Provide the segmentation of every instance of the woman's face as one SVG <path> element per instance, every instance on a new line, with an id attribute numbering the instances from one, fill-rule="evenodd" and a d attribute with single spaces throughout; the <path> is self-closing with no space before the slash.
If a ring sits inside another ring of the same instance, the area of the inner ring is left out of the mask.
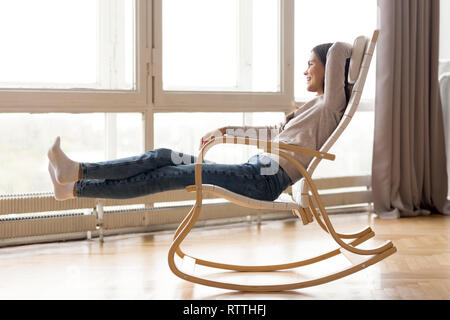
<path id="1" fill-rule="evenodd" d="M 304 74 L 306 77 L 307 90 L 311 92 L 317 92 L 318 95 L 322 95 L 323 93 L 324 84 L 325 68 L 321 61 L 318 58 L 314 52 L 311 52 L 310 60 L 309 58 L 308 63 L 308 67 Z"/>

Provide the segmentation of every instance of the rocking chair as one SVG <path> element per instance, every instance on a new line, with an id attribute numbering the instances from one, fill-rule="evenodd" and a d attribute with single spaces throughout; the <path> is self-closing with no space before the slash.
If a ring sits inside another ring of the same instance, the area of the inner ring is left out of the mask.
<path id="1" fill-rule="evenodd" d="M 372 39 L 361 36 L 356 39 L 353 45 L 348 82 L 353 85 L 352 92 L 344 114 L 338 126 L 319 151 L 296 146 L 255 139 L 229 136 L 225 136 L 213 139 L 203 146 L 196 161 L 195 185 L 187 187 L 187 191 L 196 193 L 196 202 L 176 231 L 168 255 L 169 267 L 174 274 L 182 279 L 195 283 L 213 287 L 243 291 L 277 291 L 298 289 L 323 284 L 349 275 L 362 270 L 382 260 L 396 252 L 396 248 L 390 240 L 379 246 L 371 249 L 363 249 L 356 247 L 376 235 L 369 227 L 359 232 L 350 234 L 338 233 L 334 228 L 328 216 L 327 212 L 312 178 L 315 169 L 322 159 L 334 160 L 335 156 L 327 152 L 348 125 L 358 106 L 377 40 L 379 31 L 375 30 Z M 203 194 L 211 194 L 228 200 L 238 205 L 256 209 L 288 210 L 300 218 L 304 225 L 311 223 L 315 219 L 321 228 L 333 238 L 339 248 L 305 260 L 281 264 L 254 266 L 229 264 L 204 260 L 190 256 L 182 251 L 180 246 L 195 224 L 202 208 Z M 273 202 L 252 199 L 232 192 L 218 186 L 202 184 L 202 162 L 207 151 L 216 144 L 235 144 L 254 145 L 266 152 L 276 153 L 286 159 L 298 169 L 303 178 L 293 186 L 299 186 L 293 193 L 297 195 L 293 200 L 282 200 L 278 199 Z M 178 266 L 175 260 L 175 255 L 195 266 L 199 265 L 217 269 L 245 272 L 264 272 L 291 269 L 313 264 L 333 257 L 342 254 L 352 262 L 351 266 L 342 271 L 307 281 L 270 285 L 252 285 L 231 283 L 209 279 L 182 271 Z M 285 151 L 300 153 L 314 157 L 307 169 Z"/>

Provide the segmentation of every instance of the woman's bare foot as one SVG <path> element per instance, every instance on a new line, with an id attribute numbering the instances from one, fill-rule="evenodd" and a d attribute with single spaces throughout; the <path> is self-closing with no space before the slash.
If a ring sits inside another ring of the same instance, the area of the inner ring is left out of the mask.
<path id="1" fill-rule="evenodd" d="M 79 181 L 79 172 L 80 164 L 74 161 L 67 157 L 65 153 L 61 150 L 60 145 L 60 137 L 58 136 L 55 141 L 53 145 L 48 152 L 48 157 L 53 168 L 54 168 L 55 172 L 56 179 L 59 184 L 67 184 L 73 182 Z"/>
<path id="2" fill-rule="evenodd" d="M 75 198 L 74 193 L 73 191 L 75 182 L 70 183 L 66 184 L 60 184 L 56 179 L 55 174 L 55 170 L 51 164 L 50 162 L 48 165 L 48 169 L 53 184 L 55 197 L 56 200 L 61 201 Z"/>

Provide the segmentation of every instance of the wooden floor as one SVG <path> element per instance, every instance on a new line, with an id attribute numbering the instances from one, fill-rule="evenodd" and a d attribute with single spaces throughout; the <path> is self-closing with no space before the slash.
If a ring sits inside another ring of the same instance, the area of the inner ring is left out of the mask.
<path id="1" fill-rule="evenodd" d="M 379 220 L 368 214 L 331 215 L 332 220 L 338 232 L 350 232 L 359 230 L 368 225 L 372 227 L 380 241 L 391 239 L 399 251 L 377 264 L 357 273 L 333 282 L 316 287 L 293 291 L 274 293 L 246 293 L 206 287 L 181 280 L 171 273 L 167 264 L 167 252 L 173 232 L 149 234 L 136 234 L 107 237 L 102 245 L 97 239 L 90 240 L 0 248 L 0 299 L 249 299 L 450 299 L 450 216 L 434 215 L 428 217 L 406 218 L 395 220 Z M 333 241 L 315 224 L 304 226 L 295 220 L 265 222 L 259 227 L 255 224 L 240 224 L 229 227 L 211 227 L 194 230 L 183 246 L 184 251 L 195 256 L 233 263 L 251 264 L 280 263 L 307 258 L 336 247 Z M 237 274 L 228 272 L 212 276 L 244 283 L 271 283 L 318 276 L 340 270 L 348 263 L 342 256 L 314 268 L 264 274 Z M 373 246 L 377 243 L 371 240 L 369 244 Z"/>

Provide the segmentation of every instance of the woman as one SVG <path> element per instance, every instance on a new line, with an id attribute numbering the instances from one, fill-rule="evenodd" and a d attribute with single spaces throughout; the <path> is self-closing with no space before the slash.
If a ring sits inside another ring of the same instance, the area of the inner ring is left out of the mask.
<path id="1" fill-rule="evenodd" d="M 137 197 L 158 192 L 184 188 L 195 183 L 195 157 L 163 148 L 149 151 L 141 155 L 109 161 L 93 163 L 76 162 L 67 157 L 60 147 L 60 138 L 58 137 L 48 152 L 49 164 L 48 168 L 54 187 L 55 198 L 60 201 L 78 197 L 99 198 L 112 198 L 116 199 Z M 305 74 L 308 91 L 317 93 L 316 97 L 287 116 L 280 125 L 261 127 L 222 127 L 205 135 L 201 140 L 200 148 L 212 138 L 226 133 L 236 136 L 246 136 L 301 146 L 316 150 L 320 148 L 337 126 L 344 112 L 348 99 L 346 83 L 348 68 L 348 61 L 351 55 L 351 45 L 340 42 L 318 45 L 312 51 Z M 273 201 L 289 186 L 299 180 L 301 176 L 297 169 L 285 159 L 273 154 L 263 153 L 252 157 L 244 164 L 221 164 L 205 161 L 202 166 L 202 183 L 220 186 L 236 193 L 260 200 Z M 287 152 L 306 167 L 313 157 Z"/>

